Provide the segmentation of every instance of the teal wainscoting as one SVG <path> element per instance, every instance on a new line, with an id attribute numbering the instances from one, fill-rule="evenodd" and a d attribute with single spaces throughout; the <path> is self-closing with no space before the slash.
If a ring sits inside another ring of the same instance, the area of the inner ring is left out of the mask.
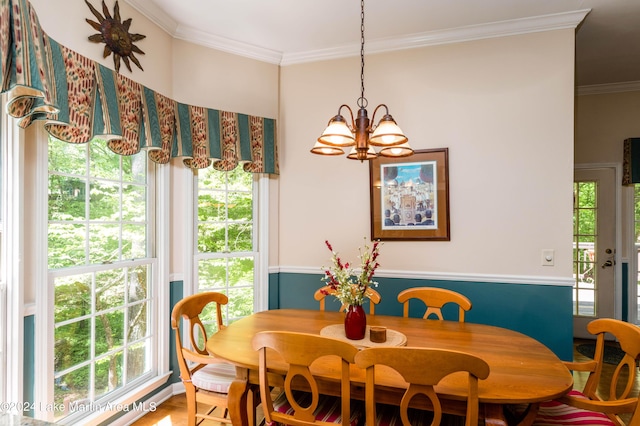
<path id="1" fill-rule="evenodd" d="M 463 281 L 375 277 L 379 284 L 376 289 L 382 296 L 381 302 L 376 308 L 376 314 L 402 316 L 402 305 L 397 302 L 397 294 L 406 288 L 424 286 L 432 286 L 450 289 L 464 294 L 472 300 L 473 307 L 465 316 L 466 321 L 503 327 L 517 331 L 530 336 L 544 344 L 563 360 L 573 360 L 573 350 L 572 287 L 566 286 Z M 299 308 L 304 309 L 318 309 L 318 304 L 313 297 L 313 292 L 322 285 L 319 274 L 287 273 L 270 274 L 269 283 L 269 309 Z M 454 306 L 444 307 L 443 312 L 445 318 L 456 313 Z M 327 301 L 327 309 L 339 309 L 339 303 Z M 422 316 L 417 305 L 414 310 L 411 306 L 410 316 Z"/>
<path id="2" fill-rule="evenodd" d="M 629 265 L 626 261 L 621 264 L 622 293 L 622 304 L 621 306 L 622 310 L 621 314 L 624 321 L 629 321 L 629 275 Z"/>
<path id="3" fill-rule="evenodd" d="M 35 371 L 35 315 L 29 315 L 24 317 L 23 323 L 24 325 L 24 341 L 23 364 L 23 401 L 32 403 L 34 401 Z M 22 414 L 33 418 L 35 414 L 33 410 L 26 411 Z"/>
<path id="4" fill-rule="evenodd" d="M 170 329 L 169 346 L 170 353 L 169 358 L 169 367 L 172 372 L 171 376 L 168 381 L 169 384 L 181 382 L 176 350 L 175 335 L 172 328 Z M 177 302 L 183 298 L 183 281 L 175 281 L 170 283 L 170 299 L 169 316 Z"/>

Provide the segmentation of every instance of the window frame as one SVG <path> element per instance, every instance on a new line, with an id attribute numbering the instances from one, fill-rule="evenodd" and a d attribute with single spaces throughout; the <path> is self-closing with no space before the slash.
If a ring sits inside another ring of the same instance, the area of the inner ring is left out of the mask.
<path id="1" fill-rule="evenodd" d="M 2 208 L 4 232 L 2 240 L 3 248 L 11 246 L 13 250 L 2 250 L 3 279 L 6 285 L 4 289 L 4 318 L 6 322 L 6 330 L 2 344 L 4 348 L 4 376 L 2 394 L 2 401 L 18 403 L 24 401 L 24 380 L 23 376 L 24 364 L 24 318 L 25 314 L 24 297 L 24 266 L 22 260 L 24 248 L 24 218 L 23 213 L 24 197 L 24 132 L 18 130 L 16 121 L 6 113 L 7 96 L 4 92 L 0 97 L 0 136 L 3 150 L 2 161 L 3 201 Z M 6 342 L 12 342 L 11 346 Z"/>
<path id="2" fill-rule="evenodd" d="M 166 383 L 170 376 L 169 365 L 169 311 L 163 307 L 168 306 L 169 294 L 168 284 L 169 276 L 169 215 L 170 165 L 155 165 L 153 174 L 148 176 L 149 188 L 148 209 L 150 216 L 148 223 L 148 238 L 151 238 L 148 257 L 153 259 L 150 286 L 152 290 L 149 317 L 152 328 L 149 333 L 153 337 L 151 350 L 154 354 L 150 373 L 144 374 L 145 380 L 134 380 L 135 386 L 114 391 L 109 397 L 110 407 L 90 413 L 78 413 L 67 416 L 63 421 L 100 423 L 117 414 L 123 414 L 117 408 L 134 402 Z M 35 389 L 34 402 L 36 407 L 46 406 L 54 401 L 53 393 L 54 361 L 54 345 L 52 329 L 54 322 L 54 302 L 53 279 L 58 273 L 48 271 L 47 251 L 48 231 L 48 133 L 39 125 L 35 138 L 36 162 L 36 219 L 35 246 L 39 248 L 35 254 L 37 267 L 35 284 L 36 292 L 36 337 L 35 373 L 34 384 Z M 54 410 L 34 412 L 35 417 L 41 420 L 53 421 Z M 133 265 L 136 261 L 121 261 L 113 264 L 119 268 Z M 90 264 L 84 268 L 78 268 L 73 274 L 92 268 Z M 143 152 L 138 155 L 147 155 Z"/>
<path id="3" fill-rule="evenodd" d="M 7 392 L 6 384 L 7 382 L 7 339 L 8 329 L 7 324 L 8 320 L 7 313 L 7 285 L 6 276 L 7 254 L 5 242 L 6 236 L 7 197 L 6 185 L 7 179 L 6 172 L 7 168 L 6 155 L 8 143 L 8 134 L 7 130 L 9 125 L 8 114 L 5 113 L 5 105 L 4 101 L 5 97 L 1 95 L 0 100 L 0 381 L 3 385 L 0 388 L 0 401 L 5 403 Z"/>

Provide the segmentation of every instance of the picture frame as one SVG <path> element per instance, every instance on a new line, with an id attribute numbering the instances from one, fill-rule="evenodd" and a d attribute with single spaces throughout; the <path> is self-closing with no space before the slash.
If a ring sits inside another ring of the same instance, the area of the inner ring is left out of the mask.
<path id="1" fill-rule="evenodd" d="M 448 147 L 439 149 L 419 150 L 409 157 L 378 157 L 369 162 L 370 188 L 371 240 L 417 240 L 450 241 L 449 183 L 448 170 Z"/>

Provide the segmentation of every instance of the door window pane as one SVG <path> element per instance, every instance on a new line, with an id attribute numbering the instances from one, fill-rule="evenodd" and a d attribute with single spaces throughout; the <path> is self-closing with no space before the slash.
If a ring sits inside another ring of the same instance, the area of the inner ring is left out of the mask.
<path id="1" fill-rule="evenodd" d="M 574 283 L 573 290 L 573 314 L 581 316 L 596 316 L 595 296 L 596 288 L 596 245 L 597 201 L 597 185 L 595 181 L 587 182 L 574 182 L 574 233 L 573 256 Z"/>

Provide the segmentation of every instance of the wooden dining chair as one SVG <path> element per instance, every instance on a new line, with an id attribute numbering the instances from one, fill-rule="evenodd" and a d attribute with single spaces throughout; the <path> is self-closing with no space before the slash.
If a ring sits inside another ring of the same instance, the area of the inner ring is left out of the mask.
<path id="1" fill-rule="evenodd" d="M 350 367 L 358 350 L 355 346 L 343 341 L 312 334 L 278 331 L 264 331 L 256 334 L 252 342 L 254 349 L 259 350 L 259 373 L 260 391 L 266 424 L 307 425 L 331 425 L 340 424 L 344 426 L 356 425 L 363 414 L 362 408 L 355 400 L 352 408 L 350 394 Z M 319 358 L 324 358 L 327 363 L 327 356 L 335 361 L 336 371 L 340 373 L 340 393 L 340 397 L 321 395 L 317 381 L 308 367 Z M 269 361 L 272 357 L 277 359 L 281 357 L 288 366 L 283 386 L 284 390 L 275 399 L 270 391 L 273 387 L 272 376 L 273 372 L 269 371 Z M 296 390 L 300 385 L 300 381 L 304 382 L 305 391 Z M 278 355 L 274 354 L 268 350 L 274 350 Z"/>
<path id="2" fill-rule="evenodd" d="M 171 318 L 171 326 L 175 332 L 176 349 L 181 378 L 185 388 L 187 403 L 187 418 L 189 426 L 194 426 L 204 419 L 212 420 L 223 423 L 231 424 L 228 414 L 228 406 L 227 397 L 229 388 L 236 376 L 235 366 L 229 363 L 209 355 L 205 348 L 205 344 L 209 336 L 203 323 L 202 312 L 209 305 L 214 305 L 216 331 L 226 328 L 222 319 L 222 306 L 228 304 L 228 299 L 226 295 L 216 292 L 204 292 L 183 298 L 173 308 Z M 254 392 L 258 390 L 254 388 L 249 390 L 248 403 L 248 412 L 249 424 L 256 425 L 255 409 L 258 402 Z M 188 338 L 188 345 L 184 345 L 181 328 L 181 318 L 183 331 Z M 206 411 L 197 410 L 199 403 L 208 405 Z"/>
<path id="3" fill-rule="evenodd" d="M 356 365 L 366 370 L 365 395 L 366 425 L 371 426 L 397 424 L 398 412 L 403 426 L 411 426 L 421 424 L 440 425 L 444 417 L 442 403 L 434 388 L 444 377 L 457 372 L 467 372 L 468 379 L 465 426 L 478 425 L 479 411 L 478 388 L 478 380 L 487 378 L 490 371 L 489 365 L 481 358 L 462 352 L 440 349 L 401 347 L 375 347 L 362 350 L 355 357 Z M 379 381 L 387 372 L 378 372 L 378 366 L 390 367 L 402 376 L 409 385 L 402 397 L 399 407 L 376 403 L 376 376 L 380 373 Z M 409 408 L 411 401 L 418 395 L 424 395 L 431 402 L 425 409 Z"/>
<path id="4" fill-rule="evenodd" d="M 426 306 L 426 311 L 423 318 L 427 319 L 431 315 L 435 315 L 439 320 L 444 320 L 441 309 L 446 303 L 453 303 L 459 305 L 459 316 L 458 321 L 465 322 L 465 312 L 472 308 L 472 302 L 466 296 L 451 290 L 433 287 L 416 287 L 404 290 L 398 294 L 397 299 L 401 303 L 403 303 L 403 317 L 409 317 L 409 301 L 412 299 L 420 299 Z"/>
<path id="5" fill-rule="evenodd" d="M 587 326 L 587 330 L 596 337 L 594 360 L 583 362 L 566 362 L 567 367 L 573 371 L 587 371 L 589 375 L 582 391 L 574 389 L 566 396 L 553 401 L 541 403 L 533 424 L 538 426 L 551 424 L 556 425 L 617 425 L 640 426 L 640 401 L 637 395 L 632 395 L 631 391 L 637 378 L 637 361 L 640 354 L 640 326 L 609 318 L 602 318 L 591 321 Z M 607 383 L 602 374 L 606 334 L 614 335 L 625 355 L 616 367 L 609 383 Z M 602 390 L 608 388 L 608 397 L 607 392 Z M 627 419 L 628 423 L 624 421 L 622 417 Z"/>
<path id="6" fill-rule="evenodd" d="M 314 294 L 314 299 L 319 302 L 319 309 L 323 312 L 325 309 L 325 300 L 327 296 L 333 295 L 337 292 L 328 286 L 325 286 L 318 289 Z M 365 293 L 366 297 L 369 299 L 370 309 L 370 314 L 375 314 L 375 305 L 379 304 L 381 300 L 381 296 L 377 291 L 370 287 L 368 287 Z M 342 305 L 339 311 L 342 312 L 346 309 L 346 305 Z"/>

